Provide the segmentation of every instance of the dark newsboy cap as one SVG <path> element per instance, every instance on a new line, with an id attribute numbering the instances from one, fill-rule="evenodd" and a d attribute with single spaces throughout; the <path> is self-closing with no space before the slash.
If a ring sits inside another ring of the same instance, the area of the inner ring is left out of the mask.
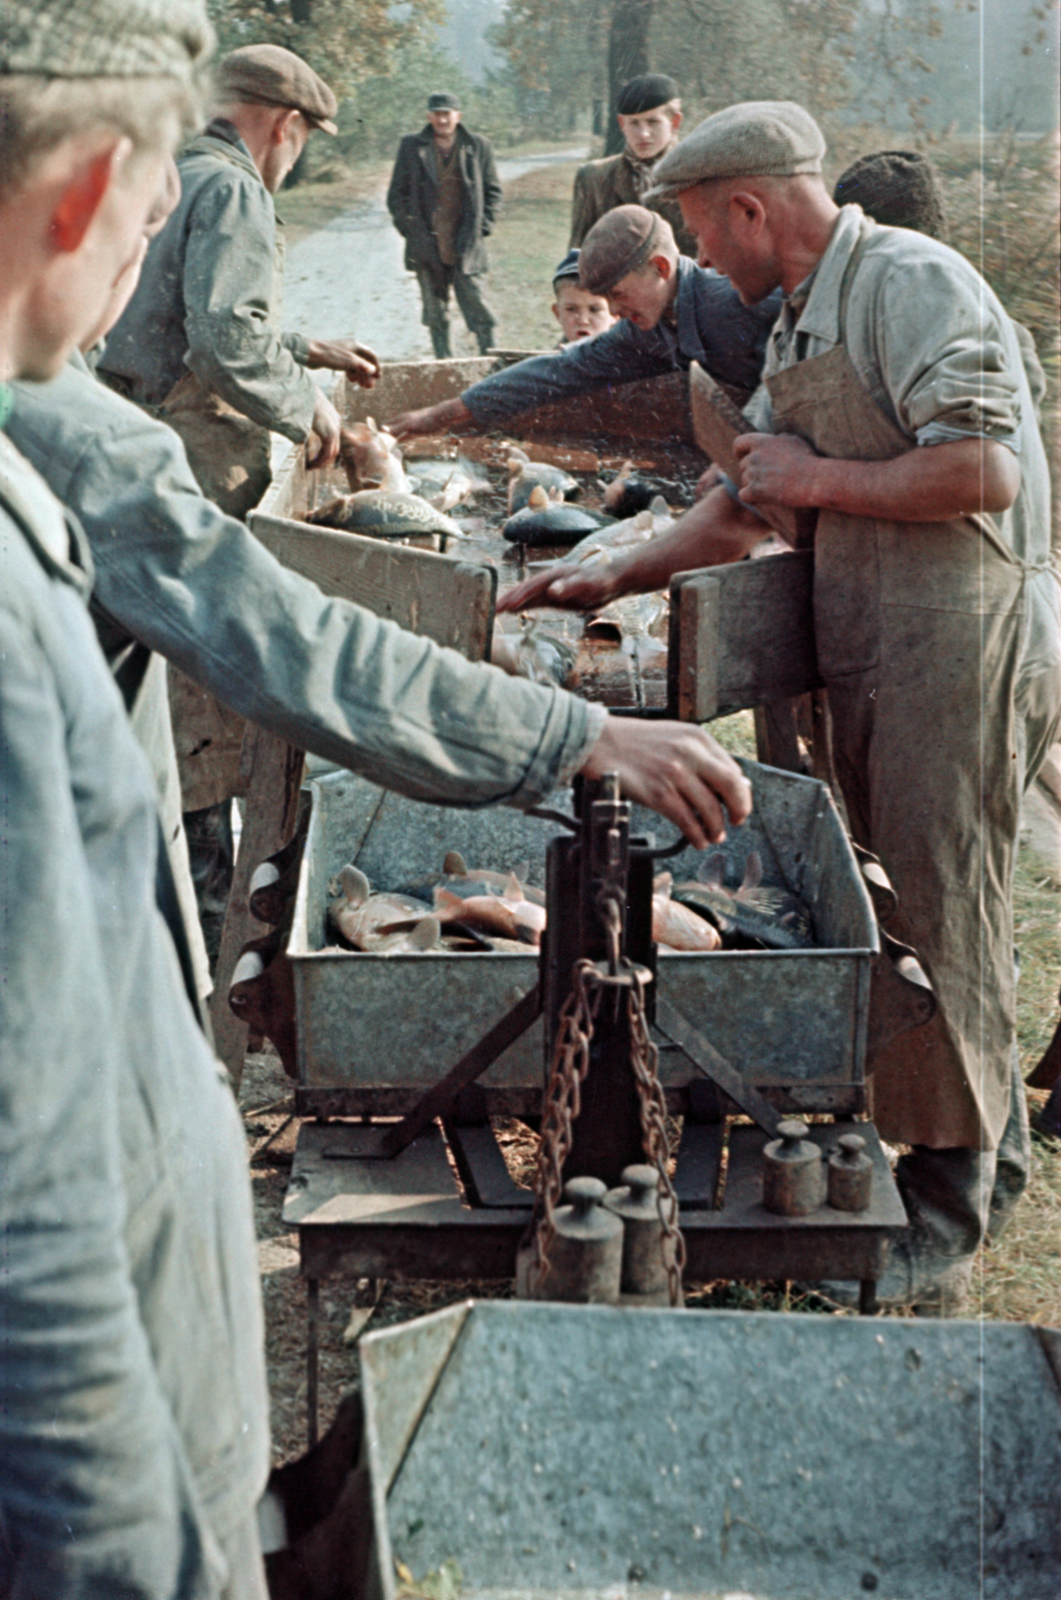
<path id="1" fill-rule="evenodd" d="M 676 81 L 667 75 L 650 73 L 637 76 L 626 83 L 620 92 L 616 105 L 617 113 L 621 115 L 633 115 L 650 111 L 680 98 L 680 88 Z"/>
<path id="2" fill-rule="evenodd" d="M 583 240 L 580 255 L 580 284 L 594 294 L 607 295 L 625 277 L 642 266 L 662 247 L 668 246 L 676 253 L 673 232 L 665 219 L 639 205 L 624 205 L 605 212 Z"/>
<path id="3" fill-rule="evenodd" d="M 455 110 L 461 110 L 459 97 L 451 91 L 434 91 L 429 94 L 427 105 L 428 111 Z"/>
<path id="4" fill-rule="evenodd" d="M 219 100 L 240 100 L 298 110 L 317 128 L 333 136 L 338 131 L 333 119 L 337 109 L 336 98 L 329 86 L 298 56 L 285 48 L 270 44 L 242 46 L 222 59 L 216 71 L 215 90 Z"/>
<path id="5" fill-rule="evenodd" d="M 572 247 L 558 265 L 553 275 L 553 280 L 554 287 L 564 281 L 573 281 L 578 284 L 580 276 L 580 250 Z"/>

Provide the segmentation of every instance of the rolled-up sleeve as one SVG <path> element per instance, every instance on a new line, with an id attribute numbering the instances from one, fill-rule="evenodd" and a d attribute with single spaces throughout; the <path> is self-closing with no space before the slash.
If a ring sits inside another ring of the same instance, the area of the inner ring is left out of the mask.
<path id="1" fill-rule="evenodd" d="M 190 214 L 183 282 L 188 365 L 204 385 L 253 420 L 299 443 L 308 436 L 318 395 L 316 385 L 301 365 L 301 343 L 292 348 L 270 325 L 269 310 L 273 295 L 275 224 L 269 197 L 261 185 L 249 180 L 205 185 Z"/>
<path id="2" fill-rule="evenodd" d="M 882 280 L 875 310 L 876 339 L 880 373 L 901 426 L 922 445 L 969 437 L 987 437 L 1017 448 L 1021 416 L 1019 376 L 1007 355 L 1007 340 L 992 304 L 980 293 L 978 276 L 937 255 L 894 266 Z"/>
<path id="3" fill-rule="evenodd" d="M 203 1526 L 176 1430 L 158 1382 L 138 1308 L 124 1242 L 124 1201 L 118 1130 L 118 1069 L 107 977 L 79 817 L 75 812 L 66 746 L 69 731 L 41 632 L 56 621 L 27 611 L 12 595 L 12 541 L 22 539 L 0 518 L 0 548 L 7 582 L 0 610 L 0 1093 L 0 1592 L 17 1600 L 149 1600 L 177 1594 L 211 1600 L 224 1577 L 212 1538 Z M 84 614 L 69 648 L 96 649 Z"/>

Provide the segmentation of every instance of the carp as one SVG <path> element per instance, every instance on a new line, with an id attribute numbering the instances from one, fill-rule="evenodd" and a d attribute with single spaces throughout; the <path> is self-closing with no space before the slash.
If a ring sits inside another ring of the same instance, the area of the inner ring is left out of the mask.
<path id="1" fill-rule="evenodd" d="M 807 949 L 815 947 L 810 910 L 806 904 L 787 890 L 763 886 L 761 859 L 756 851 L 750 851 L 741 885 L 735 890 L 724 886 L 725 861 L 721 854 L 714 854 L 702 867 L 697 879 L 675 885 L 672 898 L 715 925 L 731 948 Z"/>
<path id="2" fill-rule="evenodd" d="M 427 903 L 405 895 L 390 893 L 373 893 L 368 878 L 355 866 L 348 864 L 339 873 L 339 894 L 329 902 L 329 916 L 334 926 L 353 947 L 364 952 L 377 954 L 425 951 L 439 947 L 442 931 L 440 924 Z"/>
<path id="3" fill-rule="evenodd" d="M 395 463 L 401 472 L 401 454 L 397 439 L 389 433 L 378 428 L 373 418 L 369 417 L 363 422 L 357 422 L 340 430 L 340 459 L 346 474 L 350 490 L 354 492 L 366 487 L 382 483 L 393 470 Z M 394 484 L 396 488 L 405 486 Z"/>
<path id="4" fill-rule="evenodd" d="M 575 665 L 578 653 L 571 644 L 543 628 L 534 617 L 522 617 L 519 635 L 495 632 L 492 640 L 490 662 L 511 675 L 524 677 L 533 682 L 565 686 Z"/>
<path id="5" fill-rule="evenodd" d="M 446 513 L 476 494 L 489 490 L 491 486 L 488 479 L 477 474 L 473 464 L 461 455 L 455 460 L 433 460 L 417 461 L 409 477 L 411 490 L 425 498 L 438 511 Z"/>
<path id="6" fill-rule="evenodd" d="M 511 873 L 502 894 L 485 893 L 463 897 L 442 886 L 435 887 L 434 896 L 434 913 L 443 929 L 456 923 L 488 937 L 508 939 L 527 945 L 539 945 L 546 921 L 545 907 L 527 898 L 518 879 Z"/>
<path id="7" fill-rule="evenodd" d="M 622 465 L 616 477 L 605 487 L 602 498 L 603 507 L 616 517 L 627 519 L 650 507 L 657 494 L 656 490 L 652 485 L 636 476 L 633 461 L 627 460 Z"/>
<path id="8" fill-rule="evenodd" d="M 574 544 L 582 537 L 607 525 L 610 519 L 605 515 L 572 505 L 562 500 L 552 499 L 540 484 L 532 489 L 527 504 L 503 523 L 502 534 L 507 541 L 534 546 Z"/>
<path id="9" fill-rule="evenodd" d="M 598 530 L 591 532 L 572 548 L 565 558 L 566 562 L 593 565 L 606 561 L 613 554 L 641 544 L 666 531 L 674 523 L 670 511 L 662 496 L 656 496 L 648 509 L 622 521 L 602 519 L 602 525 Z"/>
<path id="10" fill-rule="evenodd" d="M 565 499 L 575 498 L 580 492 L 580 486 L 577 480 L 560 468 L 549 463 L 532 461 L 522 450 L 514 449 L 510 452 L 507 463 L 509 473 L 508 498 L 508 508 L 510 516 L 528 505 L 535 487 L 540 487 L 556 498 Z"/>
<path id="11" fill-rule="evenodd" d="M 681 903 L 672 898 L 672 874 L 663 872 L 654 880 L 652 902 L 652 937 L 654 942 L 672 950 L 709 952 L 721 948 L 722 939 L 718 929 Z"/>
<path id="12" fill-rule="evenodd" d="M 514 878 L 527 899 L 539 905 L 545 905 L 544 891 L 523 882 L 529 869 L 529 862 L 521 862 L 508 873 L 493 872 L 487 869 L 469 869 L 459 851 L 454 850 L 446 853 L 440 871 L 410 883 L 402 892 L 419 898 L 433 895 L 436 888 L 444 888 L 463 899 L 486 894 L 504 895 Z"/>
<path id="13" fill-rule="evenodd" d="M 305 520 L 312 524 L 383 539 L 402 539 L 411 537 L 437 535 L 444 541 L 450 538 L 463 538 L 462 531 L 456 522 L 421 497 L 408 492 L 407 481 L 399 460 L 391 458 L 380 488 L 362 490 L 336 499 L 310 513 Z"/>

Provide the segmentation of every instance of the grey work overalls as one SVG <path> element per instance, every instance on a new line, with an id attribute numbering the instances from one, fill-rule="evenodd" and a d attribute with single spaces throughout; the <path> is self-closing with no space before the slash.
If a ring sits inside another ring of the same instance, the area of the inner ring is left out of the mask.
<path id="1" fill-rule="evenodd" d="M 1008 1116 L 1015 1008 L 1011 891 L 1026 754 L 1042 749 L 1056 720 L 1056 692 L 1022 719 L 1020 675 L 1026 632 L 1024 587 L 1029 568 L 1007 548 L 988 516 L 979 514 L 936 524 L 891 522 L 821 511 L 815 537 L 814 617 L 819 667 L 827 688 L 834 727 L 836 763 L 854 838 L 880 857 L 898 894 L 898 911 L 888 930 L 919 951 L 940 1002 L 933 1021 L 895 1038 L 871 1060 L 873 1114 L 885 1139 L 934 1147 L 993 1148 Z M 801 434 L 824 457 L 865 461 L 890 459 L 914 447 L 870 396 L 842 345 L 767 378 L 775 431 Z M 857 250 L 847 270 L 848 285 L 858 264 Z"/>

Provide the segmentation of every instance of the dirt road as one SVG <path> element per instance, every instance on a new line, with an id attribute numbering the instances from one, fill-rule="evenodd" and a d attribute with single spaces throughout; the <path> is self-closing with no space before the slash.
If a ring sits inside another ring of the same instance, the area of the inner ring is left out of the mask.
<path id="1" fill-rule="evenodd" d="M 289 249 L 285 276 L 284 329 L 318 337 L 343 337 L 355 333 L 387 360 L 430 358 L 431 348 L 427 330 L 421 325 L 419 294 L 415 278 L 403 268 L 403 242 L 390 221 L 382 188 L 376 198 L 353 208 Z M 584 158 L 585 148 L 579 147 L 497 162 L 502 186 L 538 168 Z"/>

